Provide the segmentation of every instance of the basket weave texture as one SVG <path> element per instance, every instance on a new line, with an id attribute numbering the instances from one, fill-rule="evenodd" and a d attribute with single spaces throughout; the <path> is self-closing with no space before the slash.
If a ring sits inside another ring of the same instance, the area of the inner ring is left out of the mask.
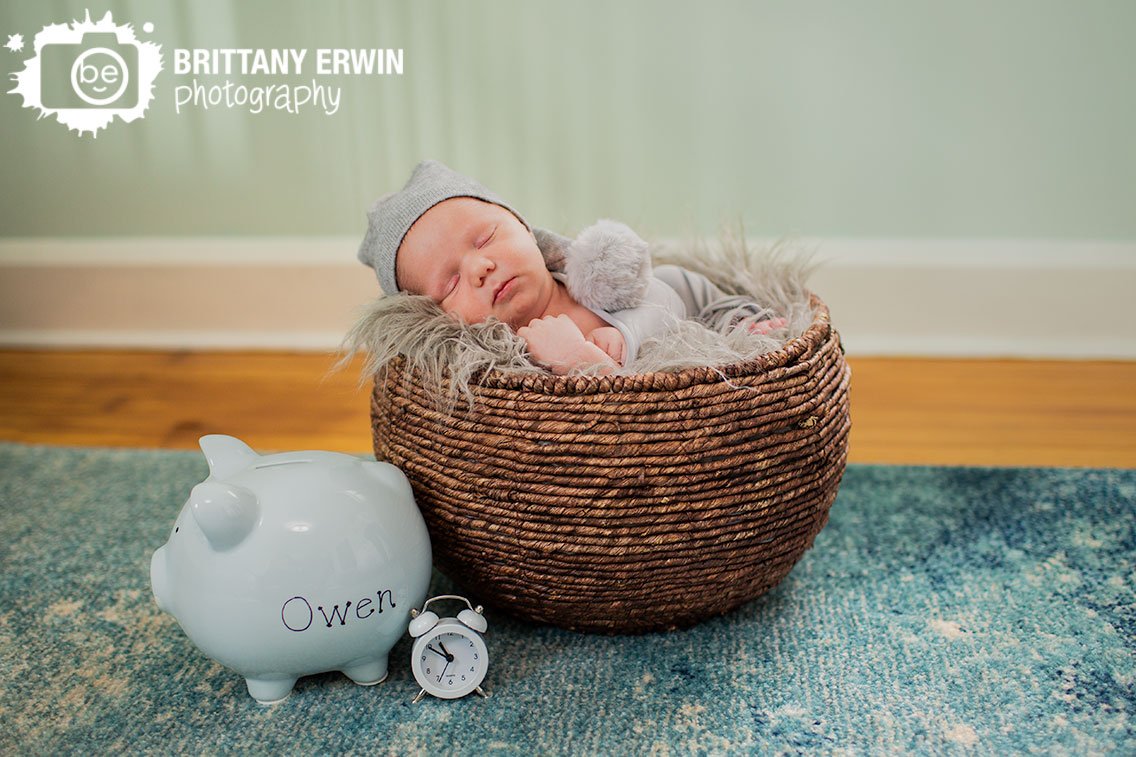
<path id="1" fill-rule="evenodd" d="M 488 372 L 474 390 L 478 402 L 471 413 L 463 404 L 450 416 L 435 410 L 433 399 L 442 388 L 422 386 L 397 358 L 372 393 L 372 414 L 375 456 L 399 466 L 408 477 L 430 532 L 436 565 L 478 601 L 538 623 L 587 632 L 632 633 L 681 628 L 730 610 L 774 587 L 803 555 L 827 521 L 846 462 L 849 427 L 849 370 L 826 306 L 813 295 L 816 317 L 805 333 L 774 352 L 731 366 L 620 376 L 541 376 Z"/>

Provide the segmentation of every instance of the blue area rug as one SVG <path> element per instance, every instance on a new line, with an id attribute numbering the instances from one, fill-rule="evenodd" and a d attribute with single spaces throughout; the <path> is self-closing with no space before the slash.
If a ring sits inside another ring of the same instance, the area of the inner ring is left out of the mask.
<path id="1" fill-rule="evenodd" d="M 0 753 L 217 752 L 605 753 L 1001 753 L 1136 754 L 1136 532 L 1136 471 L 882 467 L 850 466 L 828 525 L 788 578 L 767 596 L 687 631 L 634 637 L 589 636 L 526 624 L 490 612 L 491 698 L 409 703 L 417 690 L 408 666 L 408 639 L 394 648 L 388 681 L 378 687 L 357 687 L 338 673 L 303 678 L 287 701 L 265 708 L 248 697 L 241 678 L 203 657 L 152 600 L 148 574 L 150 553 L 163 543 L 188 491 L 208 470 L 197 453 L 61 449 L 0 444 Z M 453 588 L 436 574 L 433 594 Z"/>

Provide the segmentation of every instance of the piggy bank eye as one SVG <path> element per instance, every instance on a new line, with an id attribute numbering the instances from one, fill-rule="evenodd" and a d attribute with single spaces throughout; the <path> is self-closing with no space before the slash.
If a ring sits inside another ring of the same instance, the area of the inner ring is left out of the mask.
<path id="1" fill-rule="evenodd" d="M 175 529 L 174 533 L 177 534 L 180 529 L 179 525 L 178 527 L 175 527 Z"/>

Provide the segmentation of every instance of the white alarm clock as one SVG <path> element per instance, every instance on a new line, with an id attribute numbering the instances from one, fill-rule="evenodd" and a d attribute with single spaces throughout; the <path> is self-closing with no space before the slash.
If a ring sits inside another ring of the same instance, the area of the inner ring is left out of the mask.
<path id="1" fill-rule="evenodd" d="M 480 606 L 474 608 L 468 599 L 454 595 L 440 595 L 426 601 L 421 610 L 412 609 L 408 631 L 415 639 L 411 654 L 411 664 L 414 676 L 422 689 L 411 702 L 417 703 L 428 693 L 442 699 L 456 699 L 475 692 L 484 697 L 490 696 L 480 685 L 486 676 L 489 661 L 487 649 L 481 635 L 488 628 Z M 440 618 L 437 614 L 426 609 L 431 603 L 441 600 L 458 600 L 468 605 L 455 617 Z"/>

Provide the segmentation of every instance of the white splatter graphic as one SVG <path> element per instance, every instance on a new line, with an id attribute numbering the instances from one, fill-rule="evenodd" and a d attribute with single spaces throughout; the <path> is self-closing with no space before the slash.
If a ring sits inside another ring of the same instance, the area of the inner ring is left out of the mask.
<path id="1" fill-rule="evenodd" d="M 15 52 L 19 52 L 23 50 L 23 44 L 24 44 L 22 35 L 17 33 L 9 36 L 5 46 L 9 50 Z"/>
<path id="2" fill-rule="evenodd" d="M 143 117 L 153 97 L 153 83 L 162 66 L 160 45 L 150 42 L 138 42 L 130 24 L 116 25 L 109 10 L 99 22 L 92 22 L 88 10 L 83 21 L 74 20 L 71 24 L 50 24 L 37 33 L 34 40 L 34 57 L 26 60 L 24 70 L 11 75 L 17 86 L 8 92 L 23 96 L 25 107 L 38 109 L 43 117 L 54 115 L 58 121 L 79 134 L 89 133 L 93 136 L 117 117 L 127 123 Z"/>

